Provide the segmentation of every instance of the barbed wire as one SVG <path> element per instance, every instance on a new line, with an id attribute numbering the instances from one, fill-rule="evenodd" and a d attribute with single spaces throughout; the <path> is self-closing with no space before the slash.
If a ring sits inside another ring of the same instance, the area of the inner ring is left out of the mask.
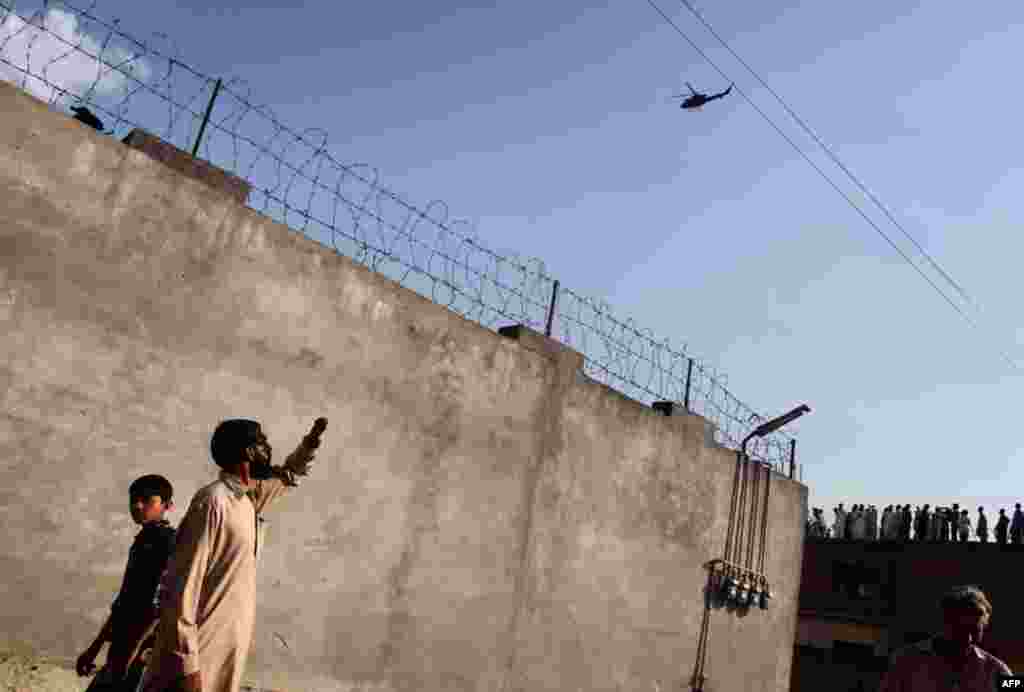
<path id="1" fill-rule="evenodd" d="M 542 260 L 488 249 L 471 222 L 451 217 L 447 204 L 436 200 L 419 208 L 385 186 L 376 167 L 362 163 L 342 163 L 328 152 L 328 132 L 314 128 L 298 131 L 285 126 L 267 106 L 253 103 L 251 86 L 235 77 L 221 84 L 198 156 L 246 181 L 253 187 L 247 203 L 254 210 L 335 249 L 359 263 L 490 329 L 515 322 L 543 332 L 555 283 Z M 145 130 L 186 151 L 191 151 L 216 80 L 186 64 L 176 43 L 164 33 L 156 33 L 145 43 L 122 31 L 118 20 L 105 21 L 95 14 L 96 0 L 85 8 L 63 0 L 43 2 L 41 8 L 27 15 L 18 14 L 9 0 L 0 0 L 0 76 L 63 111 L 73 103 L 84 104 L 114 125 L 109 133 L 120 137 L 135 128 Z M 646 404 L 661 399 L 684 404 L 713 424 L 715 441 L 736 449 L 754 421 L 765 419 L 727 390 L 725 375 L 629 319 L 617 319 L 610 304 L 560 287 L 555 305 L 556 337 L 583 355 L 586 375 Z M 790 437 L 779 432 L 751 441 L 750 455 L 782 471 L 790 453 Z"/>

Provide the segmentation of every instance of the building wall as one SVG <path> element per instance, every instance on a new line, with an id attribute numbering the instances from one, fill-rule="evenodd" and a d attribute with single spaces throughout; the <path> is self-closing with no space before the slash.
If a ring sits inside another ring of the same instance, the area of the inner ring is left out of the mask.
<path id="1" fill-rule="evenodd" d="M 817 690 L 832 690 L 836 692 L 877 692 L 887 664 L 887 658 L 871 655 L 870 647 L 838 641 L 835 646 L 825 649 L 799 645 L 795 648 L 791 692 L 813 692 Z"/>
<path id="2" fill-rule="evenodd" d="M 133 149 L 84 127 L 5 83 L 0 85 L 0 366 L 0 573 L 0 647 L 72 660 L 97 633 L 119 584 L 135 527 L 127 515 L 127 485 L 142 473 L 164 473 L 175 485 L 177 524 L 194 492 L 217 476 L 208 454 L 209 435 L 223 417 L 252 417 L 264 422 L 278 459 L 292 449 L 317 415 L 331 420 L 312 476 L 269 512 L 259 577 L 256 635 L 248 671 L 252 684 L 290 690 L 616 690 L 685 689 L 693 669 L 703 604 L 704 563 L 723 552 L 735 454 L 708 444 L 707 424 L 696 416 L 665 417 L 581 375 L 579 355 L 528 332 L 507 339 L 444 309 Z M 788 689 L 807 488 L 776 475 L 772 484 L 768 570 L 777 594 L 772 609 L 743 617 L 713 612 L 706 669 L 707 691 Z"/>

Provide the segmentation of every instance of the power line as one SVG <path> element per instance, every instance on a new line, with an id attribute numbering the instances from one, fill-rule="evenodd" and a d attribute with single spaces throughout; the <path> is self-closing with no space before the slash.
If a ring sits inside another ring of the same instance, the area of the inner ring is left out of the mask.
<path id="1" fill-rule="evenodd" d="M 743 65 L 775 98 L 787 112 L 857 186 L 915 246 L 928 261 L 960 294 L 967 301 L 980 311 L 979 305 L 960 284 L 953 279 L 925 250 L 917 241 L 898 221 L 887 208 L 838 157 L 813 130 L 763 78 L 721 37 L 704 17 L 688 0 L 679 0 L 727 51 Z"/>
<path id="2" fill-rule="evenodd" d="M 821 168 L 738 86 L 736 90 L 761 116 L 835 191 L 843 197 L 846 201 L 875 231 L 881 235 L 906 262 L 925 279 L 940 296 L 974 328 L 980 330 L 979 326 L 928 277 L 921 269 L 835 182 L 824 173 Z M 646 0 L 670 26 L 710 65 L 726 80 L 734 84 L 734 82 L 653 0 Z M 1001 355 L 1013 369 L 1017 369 L 1016 363 L 1004 352 L 1000 351 Z"/>

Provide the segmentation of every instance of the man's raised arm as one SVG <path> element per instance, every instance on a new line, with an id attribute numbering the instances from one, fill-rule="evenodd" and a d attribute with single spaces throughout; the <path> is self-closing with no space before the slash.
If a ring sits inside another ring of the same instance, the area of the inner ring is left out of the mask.
<path id="1" fill-rule="evenodd" d="M 282 466 L 273 466 L 271 470 L 273 474 L 273 478 L 258 482 L 257 490 L 253 499 L 256 510 L 259 514 L 274 500 L 283 495 L 286 491 L 299 485 L 298 477 L 308 475 L 317 450 L 320 445 L 320 438 L 327 426 L 327 419 L 318 417 L 311 430 L 302 440 L 292 453 L 287 456 Z"/>

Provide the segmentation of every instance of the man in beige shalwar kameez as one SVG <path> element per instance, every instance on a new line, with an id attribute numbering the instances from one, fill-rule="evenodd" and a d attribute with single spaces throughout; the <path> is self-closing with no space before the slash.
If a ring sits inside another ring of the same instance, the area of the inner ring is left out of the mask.
<path id="1" fill-rule="evenodd" d="M 312 431 L 280 467 L 270 466 L 271 448 L 258 422 L 245 420 L 225 420 L 215 431 L 211 445 L 212 456 L 221 469 L 218 480 L 198 490 L 178 530 L 176 549 L 167 570 L 161 590 L 161 617 L 155 645 L 139 689 L 145 692 L 238 692 L 252 639 L 255 610 L 256 567 L 259 554 L 261 512 L 274 500 L 298 484 L 295 476 L 306 475 L 327 420 L 319 418 Z"/>

